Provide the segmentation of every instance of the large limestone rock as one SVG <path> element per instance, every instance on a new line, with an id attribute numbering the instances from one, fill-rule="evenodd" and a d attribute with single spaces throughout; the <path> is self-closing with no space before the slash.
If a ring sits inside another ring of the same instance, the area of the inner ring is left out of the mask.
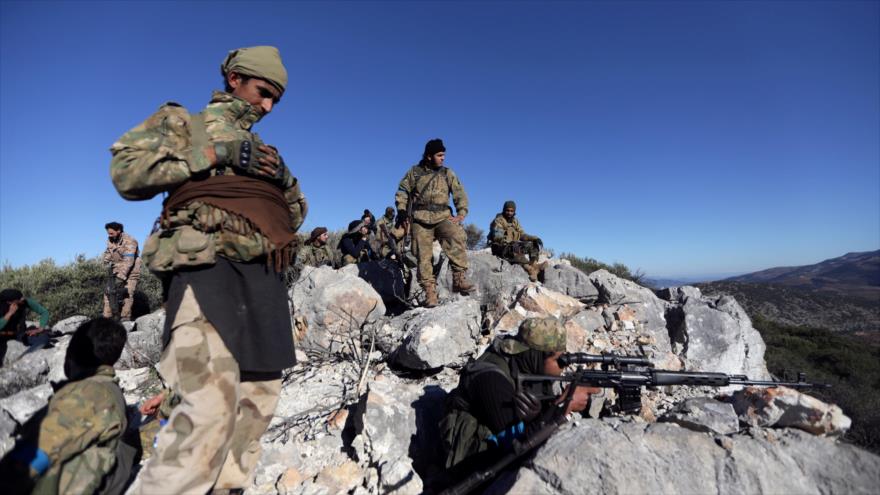
<path id="1" fill-rule="evenodd" d="M 357 276 L 356 267 L 352 270 L 335 270 L 329 267 L 305 267 L 296 283 L 292 287 L 289 294 L 295 316 L 302 316 L 307 322 L 307 330 L 304 335 L 297 335 L 298 345 L 304 348 L 333 353 L 342 351 L 353 336 L 357 338 L 361 329 L 375 322 L 385 314 L 386 308 L 379 294 L 366 282 Z"/>
<path id="2" fill-rule="evenodd" d="M 614 308 L 625 305 L 633 311 L 632 321 L 654 337 L 658 348 L 666 350 L 670 348 L 665 314 L 667 305 L 650 290 L 628 280 L 618 277 L 603 269 L 590 273 L 589 278 L 599 291 L 599 303 L 607 304 L 610 308 Z"/>
<path id="3" fill-rule="evenodd" d="M 52 386 L 48 384 L 44 384 L 36 387 L 25 390 L 8 397 L 0 399 L 0 410 L 6 413 L 19 424 L 23 424 L 35 413 L 48 404 L 49 399 L 53 393 Z"/>
<path id="4" fill-rule="evenodd" d="M 801 429 L 817 435 L 839 435 L 844 433 L 851 427 L 851 421 L 838 406 L 825 403 L 820 400 L 787 387 L 769 388 L 750 387 L 734 393 L 731 399 L 732 405 L 742 422 L 755 426 L 793 427 Z"/>
<path id="5" fill-rule="evenodd" d="M 135 321 L 134 330 L 128 333 L 126 345 L 120 358 L 115 367 L 119 369 L 134 369 L 152 365 L 160 360 L 162 352 L 162 338 L 165 322 L 165 312 L 163 308 L 150 314 L 142 316 Z"/>
<path id="6" fill-rule="evenodd" d="M 696 370 L 717 371 L 732 374 L 744 374 L 754 379 L 768 379 L 769 374 L 764 363 L 763 356 L 766 347 L 760 335 L 753 327 L 749 318 L 736 301 L 728 296 L 723 296 L 717 299 L 703 297 L 696 288 L 687 288 L 678 299 L 681 305 L 669 307 L 667 318 L 674 351 L 685 360 L 688 369 Z"/>
<path id="7" fill-rule="evenodd" d="M 56 323 L 52 328 L 52 330 L 65 334 L 72 334 L 83 323 L 90 319 L 86 316 L 79 315 L 77 316 L 73 316 L 64 319 Z"/>
<path id="8" fill-rule="evenodd" d="M 588 304 L 595 303 L 599 297 L 599 291 L 590 279 L 588 275 L 576 268 L 572 267 L 569 260 L 557 259 L 548 260 L 543 272 L 543 282 L 545 287 L 577 299 L 582 302 Z"/>
<path id="9" fill-rule="evenodd" d="M 522 268 L 492 255 L 489 249 L 478 251 L 468 251 L 468 258 L 469 266 L 467 274 L 469 280 L 475 284 L 476 288 L 470 296 L 481 304 L 504 307 L 510 304 L 521 287 L 529 282 L 528 276 Z M 442 301 L 452 297 L 452 276 L 448 260 L 445 260 L 438 274 L 438 293 Z"/>
<path id="10" fill-rule="evenodd" d="M 474 354 L 481 329 L 481 314 L 479 304 L 472 299 L 461 299 L 435 308 L 419 308 L 410 313 L 411 318 L 404 326 L 405 338 L 393 357 L 397 363 L 406 368 L 416 370 L 425 370 L 438 368 L 442 366 L 461 367 Z"/>
<path id="11" fill-rule="evenodd" d="M 660 421 L 675 423 L 690 430 L 715 433 L 723 435 L 736 433 L 739 429 L 739 420 L 735 411 L 733 405 L 706 397 L 699 397 L 682 401 L 676 408 L 660 418 Z"/>
<path id="12" fill-rule="evenodd" d="M 489 493 L 593 494 L 618 493 L 720 493 L 730 494 L 775 493 L 821 494 L 827 493 L 874 494 L 880 483 L 880 457 L 852 446 L 795 430 L 758 430 L 749 435 L 717 437 L 666 423 L 609 422 L 597 420 L 581 420 L 563 428 L 538 450 L 534 458 L 512 478 L 498 480 Z"/>
<path id="13" fill-rule="evenodd" d="M 22 391 L 47 382 L 47 379 L 50 369 L 47 353 L 39 352 L 29 352 L 22 355 L 16 360 L 10 364 L 0 369 L 0 398 L 8 397 Z"/>
<path id="14" fill-rule="evenodd" d="M 532 283 L 522 288 L 517 294 L 514 304 L 502 313 L 492 328 L 497 333 L 515 333 L 523 320 L 530 317 L 552 316 L 562 319 L 576 315 L 584 309 L 584 304 L 571 297 L 546 288 L 538 284 Z"/>

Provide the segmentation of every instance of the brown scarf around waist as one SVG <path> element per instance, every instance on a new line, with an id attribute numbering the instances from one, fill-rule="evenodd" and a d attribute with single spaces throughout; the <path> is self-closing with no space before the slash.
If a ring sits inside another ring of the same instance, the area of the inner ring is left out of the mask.
<path id="1" fill-rule="evenodd" d="M 280 189 L 276 186 L 262 180 L 244 176 L 222 175 L 209 177 L 203 180 L 193 180 L 186 182 L 171 193 L 163 203 L 162 224 L 166 223 L 171 211 L 181 208 L 196 200 L 240 216 L 247 220 L 256 230 L 269 239 L 272 245 L 272 250 L 269 254 L 269 263 L 273 265 L 276 272 L 281 272 L 287 267 L 295 249 L 295 241 L 297 237 L 292 227 L 287 203 Z"/>

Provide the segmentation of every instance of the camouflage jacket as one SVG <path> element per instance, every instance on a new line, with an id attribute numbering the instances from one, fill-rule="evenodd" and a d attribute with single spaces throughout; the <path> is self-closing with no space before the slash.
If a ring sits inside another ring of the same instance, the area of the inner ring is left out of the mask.
<path id="1" fill-rule="evenodd" d="M 510 222 L 499 212 L 490 225 L 488 239 L 489 244 L 501 245 L 514 242 L 521 241 L 536 240 L 535 236 L 526 234 L 515 216 Z"/>
<path id="2" fill-rule="evenodd" d="M 115 469 L 117 444 L 127 427 L 126 413 L 124 409 L 120 410 L 119 400 L 111 387 L 117 387 L 114 369 L 109 366 L 100 366 L 95 375 L 81 380 L 69 383 L 56 392 L 49 402 L 47 414 L 40 424 L 38 446 L 50 459 L 50 467 L 37 483 L 33 493 L 94 493 L 101 485 L 105 477 Z"/>
<path id="3" fill-rule="evenodd" d="M 395 220 L 383 216 L 377 220 L 376 225 L 376 242 L 379 246 L 385 243 L 387 239 L 382 227 L 384 226 L 386 231 L 390 234 L 394 231 L 395 227 Z"/>
<path id="4" fill-rule="evenodd" d="M 451 193 L 457 215 L 466 216 L 468 212 L 468 197 L 456 174 L 450 168 L 442 167 L 436 170 L 422 164 L 417 164 L 410 169 L 401 180 L 395 198 L 397 209 L 405 211 L 410 194 L 422 197 L 414 197 L 413 219 L 424 224 L 437 224 L 451 216 L 451 209 L 449 205 L 449 197 Z"/>
<path id="5" fill-rule="evenodd" d="M 115 276 L 123 280 L 127 280 L 130 275 L 136 275 L 140 268 L 140 264 L 135 262 L 138 260 L 138 242 L 131 236 L 123 231 L 116 242 L 108 239 L 107 246 L 103 255 L 103 259 L 104 263 L 110 264 Z"/>
<path id="6" fill-rule="evenodd" d="M 237 173 L 230 167 L 213 167 L 200 149 L 193 149 L 190 128 L 192 119 L 187 110 L 175 103 L 167 103 L 144 122 L 128 132 L 112 145 L 111 177 L 118 192 L 128 200 L 147 200 L 161 192 L 168 192 L 192 178 L 210 175 L 233 175 Z M 253 228 L 247 220 L 196 200 L 181 209 L 172 212 L 167 223 L 161 228 L 173 230 L 188 226 L 201 233 L 209 234 L 217 253 L 234 261 L 248 261 L 267 254 L 275 248 L 264 236 Z M 202 113 L 208 138 L 212 141 L 252 140 L 255 147 L 263 144 L 258 135 L 251 132 L 251 127 L 259 118 L 259 113 L 246 101 L 225 92 L 214 92 L 211 101 Z M 307 202 L 296 179 L 285 166 L 280 183 L 289 209 L 291 225 L 295 231 L 301 226 L 307 213 Z M 145 262 L 150 254 L 151 247 L 149 240 L 144 248 Z"/>
<path id="7" fill-rule="evenodd" d="M 333 258 L 328 245 L 317 246 L 313 243 L 306 243 L 298 252 L 296 258 L 295 267 L 300 270 L 305 266 L 312 266 L 316 267 L 323 266 L 333 266 Z"/>

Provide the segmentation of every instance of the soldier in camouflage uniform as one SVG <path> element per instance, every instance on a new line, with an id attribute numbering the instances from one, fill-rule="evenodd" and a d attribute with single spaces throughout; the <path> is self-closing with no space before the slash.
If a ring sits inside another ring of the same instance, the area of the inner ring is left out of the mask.
<path id="1" fill-rule="evenodd" d="M 446 150 L 441 139 L 432 139 L 426 144 L 422 160 L 408 171 L 400 182 L 395 198 L 399 222 L 411 221 L 412 249 L 418 261 L 418 280 L 425 292 L 425 306 L 432 307 L 438 305 L 438 300 L 432 262 L 433 244 L 435 239 L 439 241 L 442 249 L 449 259 L 453 274 L 453 291 L 466 294 L 473 289 L 473 284 L 466 279 L 468 261 L 466 251 L 466 235 L 461 224 L 468 212 L 468 198 L 456 174 L 444 165 Z M 451 194 L 456 211 L 454 217 L 448 202 Z M 407 213 L 408 205 L 412 211 L 412 219 Z"/>
<path id="2" fill-rule="evenodd" d="M 522 322 L 515 337 L 500 337 L 475 361 L 462 370 L 458 386 L 449 395 L 446 414 L 440 424 L 442 444 L 446 458 L 446 469 L 453 469 L 453 477 L 465 475 L 464 470 L 473 470 L 488 466 L 501 455 L 512 449 L 514 440 L 523 440 L 556 415 L 585 410 L 590 393 L 599 393 L 599 388 L 578 387 L 566 410 L 561 407 L 561 400 L 551 403 L 543 403 L 535 398 L 532 391 L 516 389 L 514 377 L 519 374 L 538 374 L 559 375 L 563 372 L 556 360 L 566 349 L 566 332 L 561 322 L 552 317 L 526 319 Z"/>
<path id="3" fill-rule="evenodd" d="M 287 85 L 287 74 L 276 47 L 261 46 L 232 50 L 220 66 L 226 91 L 214 93 L 206 109 L 194 115 L 175 103 L 166 104 L 144 122 L 124 135 L 112 147 L 111 177 L 116 188 L 125 199 L 144 200 L 162 192 L 171 192 L 164 202 L 158 230 L 149 237 L 143 249 L 144 264 L 163 279 L 167 288 L 165 346 L 159 368 L 164 380 L 181 400 L 158 435 L 156 453 L 150 458 L 139 479 L 141 493 L 222 493 L 241 490 L 249 485 L 260 453 L 259 439 L 272 418 L 281 388 L 281 371 L 296 363 L 283 275 L 296 249 L 296 233 L 308 210 L 297 179 L 290 172 L 276 148 L 265 144 L 250 128 L 277 105 Z"/>
<path id="4" fill-rule="evenodd" d="M 390 206 L 385 209 L 385 215 L 378 219 L 375 226 L 376 230 L 376 234 L 373 248 L 383 259 L 389 256 L 391 249 L 388 245 L 388 239 L 392 234 L 392 232 L 395 228 L 395 210 Z"/>
<path id="5" fill-rule="evenodd" d="M 74 333 L 67 350 L 64 367 L 68 380 L 50 399 L 45 416 L 36 424 L 28 424 L 27 428 L 36 428 L 36 432 L 28 431 L 10 456 L 23 466 L 27 466 L 30 477 L 35 483 L 33 493 L 43 494 L 66 493 L 86 494 L 97 493 L 123 493 L 136 453 L 134 447 L 118 445 L 127 427 L 127 419 L 124 398 L 117 383 L 113 366 L 120 356 L 126 341 L 126 330 L 118 323 L 104 317 L 84 322 Z"/>
<path id="6" fill-rule="evenodd" d="M 317 227 L 312 231 L 308 240 L 298 252 L 295 265 L 299 272 L 305 266 L 311 266 L 315 267 L 324 266 L 334 267 L 333 257 L 327 242 L 329 237 L 327 228 L 323 227 Z"/>
<path id="7" fill-rule="evenodd" d="M 537 263 L 543 243 L 539 237 L 526 234 L 516 217 L 516 203 L 510 200 L 504 203 L 502 212 L 496 215 L 489 228 L 488 241 L 493 254 L 516 264 L 522 265 L 532 282 L 537 281 L 541 268 Z"/>
<path id="8" fill-rule="evenodd" d="M 115 279 L 118 294 L 122 294 L 120 317 L 122 321 L 130 321 L 134 294 L 140 277 L 141 261 L 138 255 L 138 243 L 133 237 L 124 232 L 124 226 L 117 222 L 109 222 L 105 226 L 108 236 L 107 246 L 103 255 L 103 262 L 110 266 Z M 107 294 L 105 292 L 103 300 L 103 316 L 109 318 L 113 316 L 114 312 Z"/>

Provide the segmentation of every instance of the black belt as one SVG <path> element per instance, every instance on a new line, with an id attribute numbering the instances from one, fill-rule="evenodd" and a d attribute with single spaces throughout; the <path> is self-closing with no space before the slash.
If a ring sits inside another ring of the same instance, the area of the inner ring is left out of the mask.
<path id="1" fill-rule="evenodd" d="M 447 205 L 442 205 L 432 204 L 430 205 L 415 205 L 414 209 L 418 211 L 427 211 L 436 212 L 443 211 L 447 211 L 451 208 Z"/>

